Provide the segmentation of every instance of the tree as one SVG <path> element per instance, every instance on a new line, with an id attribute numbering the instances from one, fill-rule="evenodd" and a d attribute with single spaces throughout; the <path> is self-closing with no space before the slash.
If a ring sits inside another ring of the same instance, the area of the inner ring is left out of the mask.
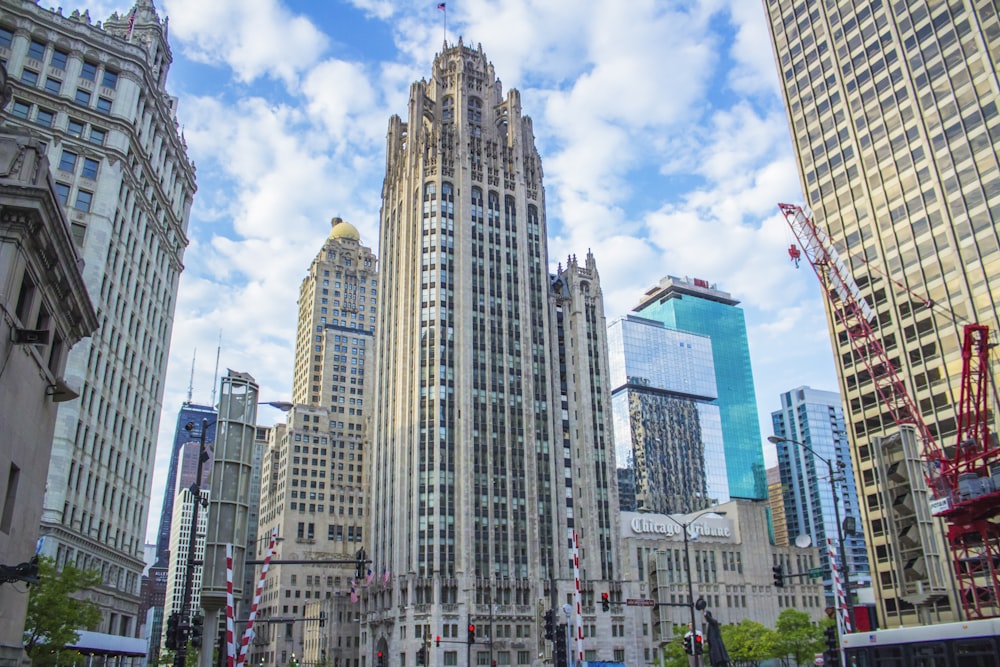
<path id="1" fill-rule="evenodd" d="M 54 559 L 39 557 L 39 582 L 30 588 L 27 612 L 25 622 L 24 649 L 34 665 L 72 664 L 81 654 L 64 648 L 73 644 L 79 639 L 78 629 L 96 626 L 101 621 L 101 614 L 96 603 L 74 597 L 81 590 L 93 587 L 101 583 L 100 571 L 78 569 L 75 565 L 68 563 L 58 572 Z"/>
<path id="2" fill-rule="evenodd" d="M 756 667 L 760 662 L 773 656 L 776 650 L 777 635 L 774 631 L 757 622 L 745 619 L 738 624 L 722 626 L 722 637 L 733 664 L 745 667 Z"/>
<path id="3" fill-rule="evenodd" d="M 687 625 L 676 625 L 673 629 L 672 641 L 662 646 L 662 667 L 688 667 L 689 663 L 689 658 L 685 653 L 683 647 L 683 639 L 684 635 L 687 631 Z"/>
<path id="4" fill-rule="evenodd" d="M 770 657 L 779 658 L 792 657 L 797 666 L 804 664 L 812 664 L 816 653 L 821 653 L 824 646 L 822 629 L 813 624 L 808 614 L 794 609 L 785 609 L 780 613 L 776 625 L 776 634 L 775 651 Z"/>

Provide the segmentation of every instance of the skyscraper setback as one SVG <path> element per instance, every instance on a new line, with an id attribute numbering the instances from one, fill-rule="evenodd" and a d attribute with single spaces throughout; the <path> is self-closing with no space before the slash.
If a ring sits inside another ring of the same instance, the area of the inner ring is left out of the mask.
<path id="1" fill-rule="evenodd" d="M 1000 23 L 995 2 L 944 3 L 927 0 L 859 3 L 807 3 L 779 0 L 765 3 L 807 205 L 848 266 L 875 318 L 873 323 L 896 370 L 940 445 L 955 444 L 963 321 L 977 321 L 997 331 L 1000 294 L 1000 249 L 996 222 L 1000 217 Z M 898 453 L 885 446 L 898 429 L 863 365 L 853 356 L 848 332 L 837 323 L 831 332 L 845 410 L 860 503 L 881 626 L 955 618 L 961 605 L 949 580 L 955 567 L 942 558 L 941 522 L 911 519 L 927 512 L 914 509 L 920 479 L 898 480 L 906 460 L 916 461 L 921 453 L 911 446 Z"/>
<path id="2" fill-rule="evenodd" d="M 58 199 L 66 207 L 73 237 L 85 262 L 84 282 L 100 318 L 100 330 L 71 349 L 65 369 L 66 380 L 80 390 L 80 399 L 59 405 L 41 522 L 42 554 L 104 573 L 96 595 L 103 619 L 93 631 L 132 638 L 136 630 L 145 529 L 165 371 L 179 276 L 187 239 L 188 218 L 195 191 L 195 172 L 176 122 L 176 101 L 165 89 L 172 58 L 165 25 L 150 0 L 138 0 L 131 10 L 93 25 L 87 12 L 69 14 L 30 2 L 5 2 L 0 5 L 0 58 L 6 61 L 14 86 L 8 121 L 30 129 L 46 142 Z M 116 639 L 108 638 L 102 646 L 115 645 Z"/>
<path id="3" fill-rule="evenodd" d="M 381 216 L 380 299 L 375 375 L 371 395 L 371 555 L 377 570 L 390 576 L 387 587 L 375 586 L 363 595 L 362 655 L 374 664 L 377 651 L 415 665 L 417 651 L 435 635 L 441 635 L 442 664 L 534 664 L 546 645 L 541 636 L 542 612 L 571 602 L 572 655 L 587 651 L 610 660 L 615 639 L 595 618 L 594 598 L 619 578 L 618 523 L 604 316 L 599 277 L 593 256 L 573 257 L 549 276 L 542 169 L 530 119 L 522 115 L 520 94 L 503 90 L 482 49 L 469 48 L 460 41 L 436 56 L 430 78 L 412 84 L 407 119 L 390 118 Z M 467 645 L 466 627 L 479 643 Z"/>

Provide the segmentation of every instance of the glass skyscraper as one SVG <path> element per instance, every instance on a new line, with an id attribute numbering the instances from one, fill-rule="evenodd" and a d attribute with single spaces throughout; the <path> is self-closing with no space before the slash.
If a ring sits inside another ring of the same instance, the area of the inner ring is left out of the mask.
<path id="1" fill-rule="evenodd" d="M 711 341 L 708 337 L 669 329 L 660 322 L 628 315 L 612 322 L 608 328 L 609 364 L 620 506 L 623 511 L 646 510 L 661 513 L 690 513 L 729 499 L 728 480 L 719 409 L 714 403 L 717 396 Z"/>
<path id="2" fill-rule="evenodd" d="M 815 454 L 793 443 L 776 443 L 787 532 L 791 542 L 803 535 L 809 536 L 814 547 L 819 549 L 826 575 L 824 582 L 829 607 L 834 605 L 832 573 L 828 563 L 828 551 L 825 546 L 828 537 L 836 545 L 839 539 L 834 502 L 839 503 L 841 518 L 858 517 L 858 498 L 850 461 L 849 445 L 839 393 L 799 387 L 781 395 L 781 409 L 771 413 L 773 430 L 776 436 L 801 443 L 814 450 Z M 860 533 L 845 535 L 845 549 L 852 586 L 868 585 L 870 577 L 864 538 Z M 829 468 L 823 459 L 833 462 L 837 481 L 835 486 L 829 479 Z"/>
<path id="3" fill-rule="evenodd" d="M 896 371 L 940 446 L 956 445 L 963 321 L 975 321 L 997 330 L 1000 276 L 1000 27 L 996 1 L 940 2 L 933 0 L 845 3 L 769 0 L 765 5 L 805 199 L 816 224 L 838 249 L 875 318 L 872 322 Z M 863 363 L 857 361 L 845 327 L 837 323 L 828 304 L 831 335 L 851 444 L 855 476 L 866 502 L 860 507 L 882 626 L 958 619 L 962 605 L 949 578 L 956 569 L 945 549 L 942 522 L 928 518 L 919 480 L 904 474 L 906 461 L 919 462 L 920 451 L 904 451 L 898 460 L 885 443 L 905 441 Z M 1000 603 L 994 594 L 991 613 L 1000 613 Z"/>
<path id="4" fill-rule="evenodd" d="M 767 487 L 762 445 L 744 314 L 730 294 L 719 290 L 700 279 L 690 280 L 669 276 L 646 292 L 634 312 L 645 318 L 661 322 L 669 328 L 710 337 L 717 395 L 715 402 L 719 409 L 730 497 L 736 499 L 767 500 Z"/>

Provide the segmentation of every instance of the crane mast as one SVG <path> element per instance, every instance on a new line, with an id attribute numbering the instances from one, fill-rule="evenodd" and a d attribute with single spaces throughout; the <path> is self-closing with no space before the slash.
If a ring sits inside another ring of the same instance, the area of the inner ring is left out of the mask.
<path id="1" fill-rule="evenodd" d="M 845 262 L 827 235 L 800 206 L 786 204 L 778 205 L 802 248 L 801 252 L 793 245 L 788 252 L 797 265 L 803 253 L 816 273 L 835 318 L 849 344 L 853 362 L 862 364 L 882 404 L 896 424 L 914 426 L 920 441 L 923 476 L 932 495 L 931 513 L 947 522 L 947 535 L 954 572 L 966 618 L 1000 617 L 1000 452 L 989 432 L 989 352 L 988 327 L 978 324 L 967 324 L 964 330 L 961 393 L 957 416 L 958 434 L 956 445 L 947 451 L 938 444 L 909 393 L 876 330 L 878 326 L 874 312 L 866 301 Z"/>

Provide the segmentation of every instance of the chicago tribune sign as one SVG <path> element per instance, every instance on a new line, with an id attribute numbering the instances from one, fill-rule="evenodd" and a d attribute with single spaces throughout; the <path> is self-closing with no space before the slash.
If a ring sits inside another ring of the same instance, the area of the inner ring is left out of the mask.
<path id="1" fill-rule="evenodd" d="M 673 537 L 681 536 L 682 528 L 680 524 L 668 519 L 660 519 L 655 516 L 635 516 L 628 522 L 633 533 L 637 535 L 643 535 Z M 687 533 L 688 539 L 696 539 L 704 537 L 732 538 L 731 522 L 721 517 L 702 517 L 687 525 Z"/>

